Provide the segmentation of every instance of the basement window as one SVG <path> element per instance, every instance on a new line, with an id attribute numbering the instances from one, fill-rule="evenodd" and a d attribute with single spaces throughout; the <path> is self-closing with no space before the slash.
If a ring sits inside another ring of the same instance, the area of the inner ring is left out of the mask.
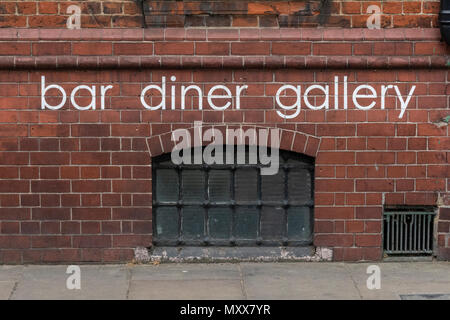
<path id="1" fill-rule="evenodd" d="M 383 240 L 384 252 L 389 256 L 397 256 L 401 255 L 410 256 L 419 255 L 417 256 L 430 255 L 433 253 L 434 232 L 434 221 L 435 213 L 433 207 L 400 207 L 396 208 L 387 208 L 384 213 L 383 232 Z"/>
<path id="2" fill-rule="evenodd" d="M 233 164 L 204 164 L 175 165 L 171 160 L 170 154 L 166 154 L 153 159 L 153 216 L 154 244 L 168 246 L 253 246 L 257 245 L 268 246 L 304 246 L 312 244 L 313 222 L 313 158 L 299 154 L 279 150 L 279 169 L 276 175 L 261 175 L 262 166 L 258 158 L 257 164 L 237 164 L 236 157 Z M 246 148 L 246 159 L 250 159 L 248 153 L 248 148 Z"/>

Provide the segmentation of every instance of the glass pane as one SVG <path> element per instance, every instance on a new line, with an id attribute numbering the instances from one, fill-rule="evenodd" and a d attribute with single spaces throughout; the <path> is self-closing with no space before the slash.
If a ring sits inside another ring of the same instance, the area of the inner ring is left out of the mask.
<path id="1" fill-rule="evenodd" d="M 177 239 L 178 235 L 178 212 L 177 208 L 173 207 L 158 207 L 156 210 L 156 232 L 158 238 L 169 239 Z"/>
<path id="2" fill-rule="evenodd" d="M 204 235 L 204 209 L 201 207 L 191 206 L 187 206 L 182 209 L 182 233 L 184 239 L 197 240 L 201 240 Z"/>
<path id="3" fill-rule="evenodd" d="M 307 240 L 305 241 L 311 240 L 312 232 L 311 216 L 311 212 L 309 207 L 290 207 L 288 210 L 288 238 L 291 240 Z"/>
<path id="4" fill-rule="evenodd" d="M 232 219 L 232 212 L 230 208 L 212 208 L 208 210 L 209 220 L 209 234 L 212 239 L 226 239 L 230 238 L 231 225 Z"/>
<path id="5" fill-rule="evenodd" d="M 288 177 L 288 194 L 290 203 L 300 204 L 304 204 L 311 199 L 311 176 L 309 171 L 305 169 L 298 168 L 290 170 Z"/>
<path id="6" fill-rule="evenodd" d="M 182 173 L 183 188 L 182 191 L 183 201 L 192 202 L 198 202 L 202 203 L 205 199 L 205 181 L 204 172 L 201 170 L 183 170 Z"/>
<path id="7" fill-rule="evenodd" d="M 170 157 L 166 159 L 159 162 L 158 163 L 159 165 L 168 166 L 173 166 L 173 163 Z"/>
<path id="8" fill-rule="evenodd" d="M 231 192 L 230 188 L 231 180 L 231 172 L 228 170 L 211 170 L 209 173 L 209 198 L 211 202 L 227 201 L 231 200 Z"/>
<path id="9" fill-rule="evenodd" d="M 262 175 L 261 178 L 262 187 L 261 185 L 262 197 L 262 201 L 276 201 L 281 203 L 285 197 L 284 193 L 285 187 L 285 171 L 281 168 L 276 175 Z"/>
<path id="10" fill-rule="evenodd" d="M 235 222 L 234 231 L 235 237 L 238 239 L 256 239 L 257 235 L 258 223 L 259 215 L 258 211 L 256 207 L 238 207 L 236 210 Z"/>
<path id="11" fill-rule="evenodd" d="M 235 175 L 235 197 L 236 201 L 258 201 L 257 177 L 258 173 L 256 168 L 242 168 L 236 170 Z"/>
<path id="12" fill-rule="evenodd" d="M 269 207 L 263 206 L 261 214 L 261 237 L 265 240 L 280 239 L 284 236 L 285 232 L 285 226 L 284 209 L 280 207 Z"/>
<path id="13" fill-rule="evenodd" d="M 178 199 L 179 186 L 178 175 L 177 171 L 173 169 L 158 169 L 156 172 L 156 184 L 157 200 L 162 202 L 167 201 L 177 201 Z"/>
<path id="14" fill-rule="evenodd" d="M 224 145 L 211 144 L 211 145 L 206 146 L 204 150 L 202 152 L 201 150 L 203 157 L 203 162 L 208 164 L 211 165 L 221 165 L 226 164 L 226 146 Z M 230 164 L 234 164 L 232 160 Z"/>

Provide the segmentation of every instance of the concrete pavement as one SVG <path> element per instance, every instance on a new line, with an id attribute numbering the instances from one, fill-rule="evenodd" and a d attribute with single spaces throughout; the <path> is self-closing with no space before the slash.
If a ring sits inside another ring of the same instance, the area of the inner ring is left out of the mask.
<path id="1" fill-rule="evenodd" d="M 395 262 L 373 263 L 328 263 L 298 262 L 296 263 L 249 263 L 201 264 L 119 265 L 81 265 L 81 289 L 67 290 L 66 281 L 69 276 L 66 265 L 0 266 L 0 299 L 182 299 L 380 299 L 450 299 L 450 262 Z M 369 265 L 376 265 L 380 267 L 381 275 L 381 289 L 368 290 L 366 283 L 369 276 L 366 272 Z"/>

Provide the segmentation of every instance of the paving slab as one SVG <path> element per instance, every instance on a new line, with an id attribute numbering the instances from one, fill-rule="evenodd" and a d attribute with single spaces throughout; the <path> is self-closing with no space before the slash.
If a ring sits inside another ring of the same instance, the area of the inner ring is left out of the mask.
<path id="1" fill-rule="evenodd" d="M 4 265 L 0 265 L 0 281 L 13 280 L 17 280 L 21 278 L 23 273 L 24 266 L 18 266 Z"/>
<path id="2" fill-rule="evenodd" d="M 248 299 L 326 299 L 360 299 L 360 296 L 348 271 L 343 264 L 333 263 L 317 263 L 306 262 L 302 263 L 250 263 L 242 264 L 242 272 L 244 280 L 244 287 Z"/>
<path id="3" fill-rule="evenodd" d="M 16 284 L 16 282 L 14 281 L 0 281 L 0 300 L 8 300 L 10 297 L 13 291 Z"/>
<path id="4" fill-rule="evenodd" d="M 430 262 L 432 263 L 420 262 L 409 263 L 407 262 L 399 263 L 369 263 L 345 264 L 350 271 L 358 289 L 363 299 L 401 299 L 401 295 L 417 295 L 418 299 L 420 295 L 427 294 L 437 294 L 441 295 L 450 294 L 450 263 L 446 262 Z M 381 283 L 381 288 L 369 290 L 366 283 L 369 276 L 366 268 L 371 265 L 376 265 L 380 267 Z"/>
<path id="5" fill-rule="evenodd" d="M 188 300 L 206 300 L 218 300 L 222 299 L 227 300 L 231 300 L 244 299 L 240 280 L 212 280 L 198 279 L 196 280 L 145 280 L 131 281 L 129 295 L 129 299 L 155 299 L 164 300 L 168 299 L 181 300 L 179 299 Z"/>
<path id="6" fill-rule="evenodd" d="M 87 266 L 81 266 L 81 289 L 68 290 L 66 286 L 66 282 L 70 274 L 66 274 L 67 266 L 29 266 L 24 268 L 22 278 L 19 282 L 11 298 L 16 300 L 29 299 L 115 299 L 125 299 L 128 291 L 128 272 L 125 266 Z"/>
<path id="7" fill-rule="evenodd" d="M 414 294 L 410 295 L 400 295 L 400 299 L 403 300 L 450 300 L 450 294 Z"/>
<path id="8" fill-rule="evenodd" d="M 139 265 L 130 267 L 132 280 L 203 280 L 201 279 L 215 280 L 240 279 L 239 264 L 213 264 L 171 264 L 149 265 Z"/>

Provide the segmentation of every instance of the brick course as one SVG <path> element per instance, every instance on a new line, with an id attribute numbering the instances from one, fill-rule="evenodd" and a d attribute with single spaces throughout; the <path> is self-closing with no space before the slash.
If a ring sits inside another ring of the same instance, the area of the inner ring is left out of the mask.
<path id="1" fill-rule="evenodd" d="M 82 1 L 18 1 L 6 0 L 0 3 L 0 27 L 45 28 L 65 28 L 68 16 L 67 9 L 72 4 L 79 5 L 82 13 L 81 22 L 83 28 L 139 28 L 144 26 L 155 27 L 314 27 L 318 26 L 331 27 L 359 28 L 366 27 L 366 22 L 370 15 L 367 8 L 371 5 L 377 5 L 381 10 L 382 28 L 398 28 L 411 27 L 432 28 L 438 25 L 437 18 L 440 2 L 435 0 L 401 1 L 330 1 L 311 0 L 277 1 L 257 0 L 235 1 L 200 0 L 176 1 L 172 0 L 160 1 L 143 0 L 143 4 L 139 1 L 130 0 Z"/>

